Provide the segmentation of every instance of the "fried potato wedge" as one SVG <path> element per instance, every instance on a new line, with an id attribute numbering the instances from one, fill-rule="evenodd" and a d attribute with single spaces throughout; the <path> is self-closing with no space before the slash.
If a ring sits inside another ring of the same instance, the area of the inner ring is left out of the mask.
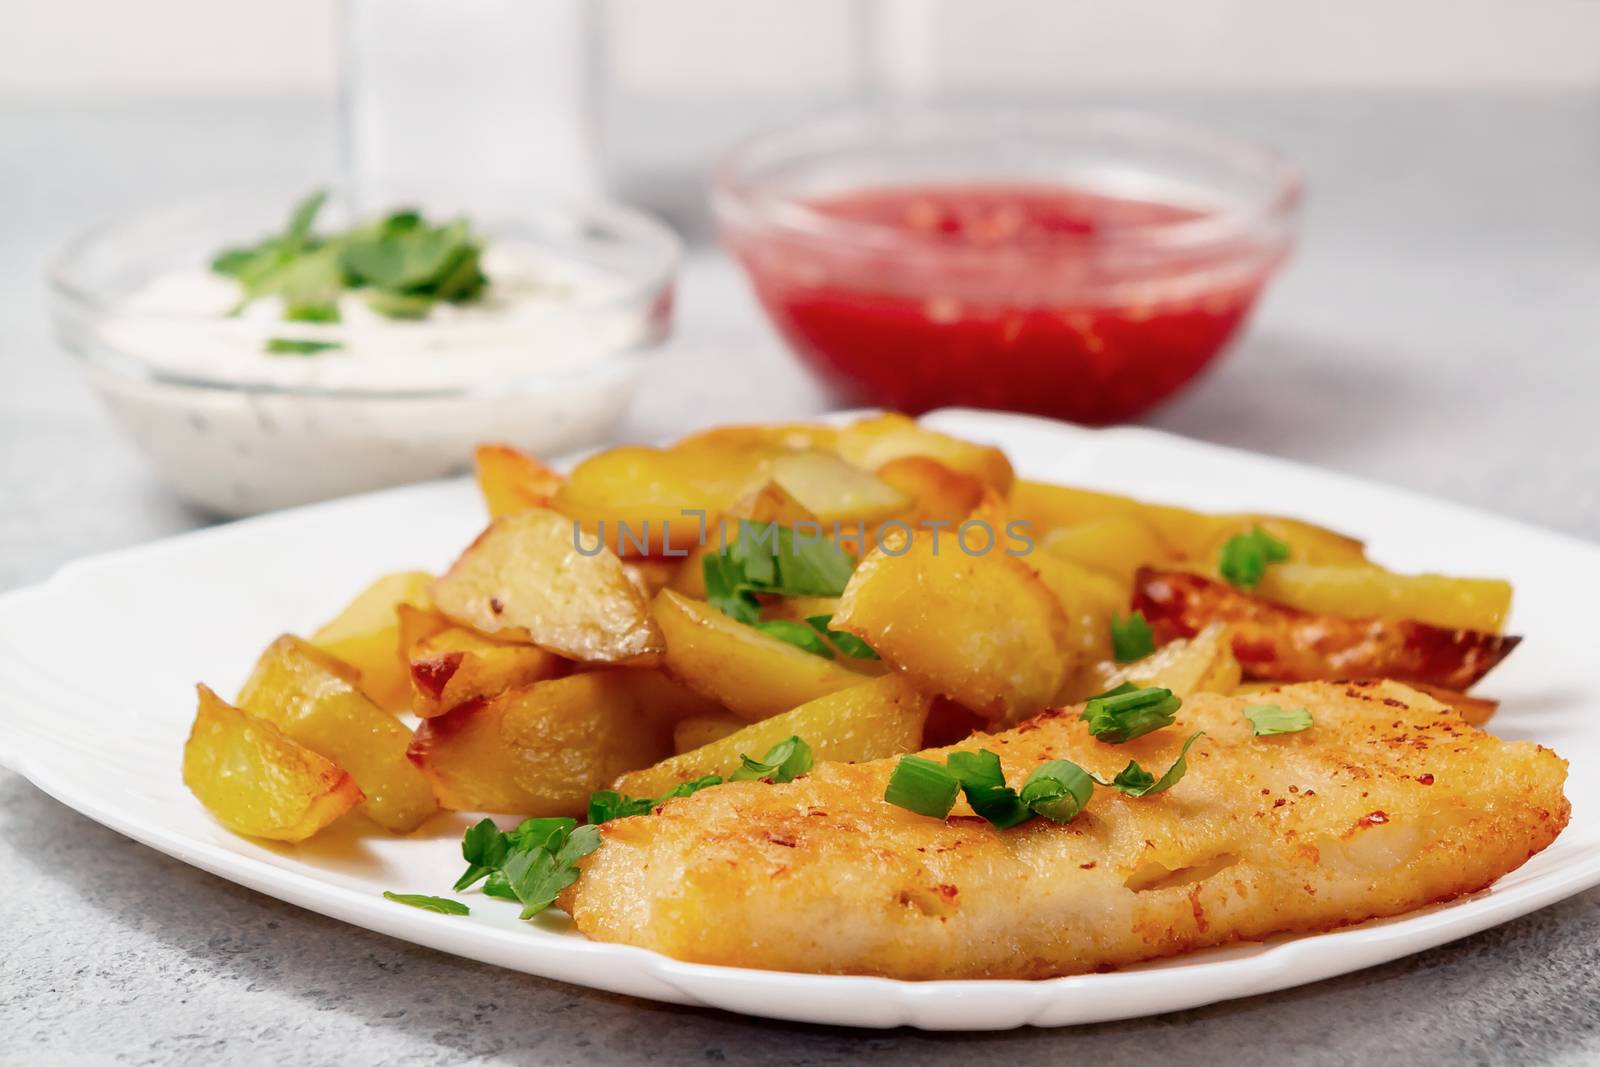
<path id="1" fill-rule="evenodd" d="M 509 691 L 480 705 L 466 705 L 437 718 L 426 720 L 419 728 L 408 755 L 433 784 L 441 806 L 453 810 L 486 811 L 533 816 L 583 816 L 590 792 L 604 787 L 625 771 L 650 765 L 671 753 L 671 726 L 644 712 L 631 674 L 648 673 L 622 669 L 589 671 Z"/>
<path id="2" fill-rule="evenodd" d="M 705 446 L 664 448 L 618 447 L 597 454 L 579 463 L 552 500 L 552 508 L 579 522 L 587 533 L 623 557 L 660 556 L 687 551 L 696 546 L 705 523 L 726 511 L 740 497 L 768 479 L 765 474 L 771 450 Z"/>
<path id="3" fill-rule="evenodd" d="M 474 454 L 477 482 L 491 519 L 533 508 L 546 508 L 565 481 L 564 477 L 532 456 L 506 445 L 479 445 Z"/>
<path id="4" fill-rule="evenodd" d="M 1039 547 L 1053 554 L 1113 577 L 1126 586 L 1131 585 L 1133 576 L 1140 566 L 1157 565 L 1169 559 L 1171 554 L 1160 536 L 1146 521 L 1131 515 L 1110 515 L 1103 518 L 1074 526 L 1050 530 L 1040 538 Z"/>
<path id="5" fill-rule="evenodd" d="M 571 519 L 550 510 L 534 509 L 496 519 L 431 588 L 435 608 L 453 621 L 488 635 L 524 640 L 582 663 L 633 663 L 647 665 L 657 658 L 664 645 L 650 614 L 648 601 L 629 578 L 617 556 L 601 545 L 580 551 Z"/>
<path id="6" fill-rule="evenodd" d="M 327 826 L 363 801 L 363 794 L 349 774 L 319 754 L 289 738 L 269 721 L 252 716 L 226 703 L 201 684 L 195 721 L 184 751 L 182 774 L 185 785 L 219 822 L 236 833 L 285 842 L 301 842 Z"/>
<path id="7" fill-rule="evenodd" d="M 411 698 L 407 663 L 400 653 L 397 609 L 401 604 L 423 609 L 429 605 L 428 591 L 434 579 L 427 572 L 413 571 L 385 575 L 367 587 L 331 621 L 313 633 L 311 643 L 359 671 L 361 689 L 379 706 L 391 711 L 405 709 Z"/>
<path id="8" fill-rule="evenodd" d="M 726 776 L 741 767 L 740 754 L 759 760 L 771 747 L 792 736 L 798 736 L 811 747 L 815 761 L 861 762 L 915 750 L 920 743 L 931 700 L 902 677 L 890 675 L 818 698 L 788 711 L 726 735 L 648 768 L 621 776 L 614 788 L 633 797 L 657 796 L 680 783 L 713 774 Z"/>
<path id="9" fill-rule="evenodd" d="M 539 810 L 541 798 L 521 787 L 516 780 L 516 756 L 503 739 L 501 727 L 512 694 L 504 694 L 499 698 L 480 704 L 465 705 L 420 723 L 407 754 L 410 761 L 428 778 L 440 806 L 446 810 L 522 814 L 547 814 Z"/>
<path id="10" fill-rule="evenodd" d="M 397 627 L 397 652 L 402 661 L 409 665 L 413 649 L 425 639 L 455 626 L 450 620 L 430 608 L 420 608 L 410 604 L 402 603 L 396 607 Z"/>
<path id="11" fill-rule="evenodd" d="M 400 834 L 414 830 L 439 809 L 428 781 L 405 757 L 413 733 L 392 715 L 372 702 L 358 687 L 356 671 L 294 635 L 282 635 L 265 650 L 238 696 L 239 709 L 273 724 L 288 737 L 347 771 L 365 796 L 360 810 L 383 828 Z"/>
<path id="12" fill-rule="evenodd" d="M 699 716 L 685 719 L 676 724 L 673 735 L 674 751 L 679 754 L 708 745 L 751 724 L 735 716 L 725 715 Z"/>
<path id="13" fill-rule="evenodd" d="M 904 494 L 912 503 L 899 517 L 915 526 L 933 522 L 960 523 L 981 503 L 987 488 L 985 483 L 974 475 L 954 470 L 940 462 L 927 456 L 911 455 L 893 459 L 879 467 L 876 473 L 878 478 Z"/>
<path id="14" fill-rule="evenodd" d="M 896 530 L 860 564 L 842 596 L 831 626 L 864 639 L 882 658 L 928 693 L 946 695 L 995 723 L 1011 723 L 1048 706 L 1076 665 L 1076 647 L 1071 623 L 1057 598 L 1029 565 L 997 548 L 982 555 L 969 555 L 947 536 L 941 546 L 932 532 L 906 537 Z"/>
<path id="15" fill-rule="evenodd" d="M 465 704 L 486 700 L 508 690 L 555 677 L 564 672 L 567 661 L 533 644 L 503 642 L 488 638 L 468 627 L 450 626 L 415 643 L 410 653 L 410 671 L 414 693 L 411 710 L 420 718 L 434 718 Z"/>
<path id="16" fill-rule="evenodd" d="M 1465 691 L 1492 669 L 1520 642 L 1520 638 L 1467 630 L 1448 630 L 1413 621 L 1371 618 L 1357 619 L 1308 613 L 1244 593 L 1228 585 L 1188 572 L 1142 570 L 1136 578 L 1132 607 L 1142 612 L 1161 642 L 1193 635 L 1212 622 L 1228 623 L 1234 651 L 1246 677 L 1287 681 L 1380 677 Z"/>
<path id="17" fill-rule="evenodd" d="M 1124 612 L 1128 599 L 1128 587 L 1108 575 L 1047 551 L 1037 550 L 1018 559 L 1036 573 L 1060 604 L 1071 625 L 1071 646 L 1074 651 L 1074 665 L 1108 659 L 1112 653 L 1110 622 L 1113 615 Z"/>
<path id="18" fill-rule="evenodd" d="M 894 486 L 830 453 L 819 451 L 806 451 L 779 455 L 771 460 L 770 478 L 827 528 L 835 524 L 873 524 L 905 510 L 912 500 Z"/>
<path id="19" fill-rule="evenodd" d="M 1090 664 L 1080 670 L 1063 696 L 1062 703 L 1078 703 L 1127 682 L 1137 686 L 1165 688 L 1185 699 L 1200 691 L 1226 695 L 1235 692 L 1241 684 L 1242 673 L 1225 624 L 1213 622 L 1191 638 L 1179 638 L 1161 647 L 1149 656 L 1127 664 L 1104 661 Z"/>
<path id="20" fill-rule="evenodd" d="M 1254 592 L 1268 599 L 1314 614 L 1413 620 L 1446 629 L 1474 630 L 1492 633 L 1502 633 L 1512 604 L 1512 585 L 1502 580 L 1447 577 L 1439 574 L 1401 575 L 1372 566 L 1324 565 L 1287 562 L 1268 567 Z"/>
<path id="21" fill-rule="evenodd" d="M 732 425 L 711 428 L 682 438 L 672 447 L 682 449 L 700 448 L 727 451 L 761 451 L 836 450 L 838 431 L 835 427 L 814 423 L 789 423 L 783 424 Z"/>
<path id="22" fill-rule="evenodd" d="M 949 469 L 975 477 L 991 489 L 1003 495 L 1009 492 L 1015 479 L 1010 462 L 1000 449 L 963 440 L 926 428 L 907 416 L 888 413 L 863 419 L 839 430 L 834 448 L 847 461 L 865 470 L 874 471 L 894 460 L 909 456 L 923 456 L 937 461 Z"/>
<path id="23" fill-rule="evenodd" d="M 663 590 L 654 601 L 654 616 L 667 645 L 663 661 L 666 670 L 685 685 L 714 700 L 748 721 L 759 721 L 826 694 L 860 684 L 864 676 L 844 666 L 767 635 L 725 615 L 701 601 L 692 600 L 671 590 Z"/>
<path id="24" fill-rule="evenodd" d="M 1036 530 L 1047 531 L 1057 527 L 1073 527 L 1113 516 L 1130 517 L 1141 521 L 1155 531 L 1173 554 L 1188 560 L 1214 562 L 1224 543 L 1235 534 L 1247 532 L 1258 525 L 1288 544 L 1292 559 L 1315 563 L 1359 563 L 1365 559 L 1361 543 L 1347 536 L 1297 520 L 1257 514 L 1209 514 L 1174 506 L 1149 503 L 1119 495 L 1019 479 L 1011 491 L 1010 504 L 1014 516 L 1028 521 Z"/>

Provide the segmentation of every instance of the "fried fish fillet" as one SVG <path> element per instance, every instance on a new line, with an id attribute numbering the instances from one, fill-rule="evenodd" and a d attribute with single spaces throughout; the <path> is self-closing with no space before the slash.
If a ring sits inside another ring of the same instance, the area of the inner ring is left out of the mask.
<path id="1" fill-rule="evenodd" d="M 877 975 L 906 979 L 1041 978 L 1110 968 L 1240 939 L 1316 931 L 1394 914 L 1482 889 L 1550 844 L 1568 821 L 1564 759 L 1530 742 L 1504 742 L 1465 723 L 1453 709 L 1395 682 L 1297 684 L 1243 698 L 1201 694 L 1185 702 L 1176 725 L 1117 746 L 1091 739 L 1074 709 L 1048 712 L 1005 733 L 977 737 L 928 755 L 985 747 L 998 753 L 1012 785 L 1049 758 L 1067 758 L 1108 779 L 1133 758 L 1159 776 L 1193 730 L 1206 732 L 1189 752 L 1187 777 L 1165 794 L 1136 799 L 1099 787 L 1083 813 L 1066 826 L 1040 819 L 1000 832 L 959 805 L 948 821 L 919 816 L 881 800 L 895 759 L 855 765 L 827 763 L 790 784 L 731 783 L 668 802 L 655 814 L 612 821 L 563 905 L 590 938 L 646 947 L 683 960 L 789 971 Z M 1261 702 L 1310 709 L 1315 726 L 1300 733 L 1256 738 L 1241 709 Z"/>

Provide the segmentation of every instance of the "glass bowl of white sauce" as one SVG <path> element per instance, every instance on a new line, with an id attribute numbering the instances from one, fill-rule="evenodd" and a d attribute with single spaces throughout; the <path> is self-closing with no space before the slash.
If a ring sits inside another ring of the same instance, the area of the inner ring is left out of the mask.
<path id="1" fill-rule="evenodd" d="M 283 301 L 267 296 L 241 305 L 240 283 L 211 269 L 216 253 L 282 230 L 293 196 L 218 196 L 98 226 L 71 242 L 48 270 L 52 312 L 58 334 L 114 417 L 175 493 L 211 512 L 235 517 L 372 489 L 447 476 L 466 467 L 478 442 L 505 443 L 542 456 L 570 451 L 603 441 L 626 412 L 648 353 L 669 334 L 681 242 L 667 227 L 640 213 L 612 205 L 530 207 L 514 219 L 471 219 L 487 284 L 472 302 L 435 304 L 424 319 L 394 319 L 373 311 L 356 290 L 338 297 L 338 322 L 285 322 Z M 323 209 L 319 226 L 347 227 L 352 219 L 335 196 Z"/>

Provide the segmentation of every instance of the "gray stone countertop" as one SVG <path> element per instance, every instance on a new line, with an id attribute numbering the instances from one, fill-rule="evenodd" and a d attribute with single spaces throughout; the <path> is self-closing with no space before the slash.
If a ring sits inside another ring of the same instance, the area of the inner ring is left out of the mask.
<path id="1" fill-rule="evenodd" d="M 1404 961 L 1299 989 L 1157 1018 L 1064 1030 L 965 1035 L 863 1032 L 791 1025 L 628 1000 L 501 971 L 349 927 L 237 887 L 119 837 L 0 771 L 0 1062 L 438 1063 L 478 1058 L 505 1063 L 1096 1063 L 1588 1063 L 1600 1057 L 1600 890 Z M 1149 422 L 1191 436 L 1273 453 L 1420 490 L 1600 541 L 1600 450 L 1593 441 L 1600 367 L 1600 97 L 1374 95 L 1157 98 L 1152 102 L 1270 139 L 1306 165 L 1312 191 L 1300 253 L 1227 363 Z M 48 336 L 40 268 L 53 249 L 88 221 L 221 185 L 309 182 L 333 172 L 332 108 L 314 100 L 94 105 L 63 101 L 0 107 L 0 591 L 42 579 L 65 560 L 190 529 L 207 520 L 168 496 L 118 436 Z M 827 401 L 787 359 L 727 262 L 704 250 L 692 256 L 681 290 L 680 332 L 636 404 L 624 436 L 654 437 L 721 419 L 807 415 Z"/>

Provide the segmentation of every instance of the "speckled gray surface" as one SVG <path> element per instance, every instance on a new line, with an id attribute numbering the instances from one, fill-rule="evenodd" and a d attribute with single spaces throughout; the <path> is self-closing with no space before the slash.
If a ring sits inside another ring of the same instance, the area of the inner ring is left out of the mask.
<path id="1" fill-rule="evenodd" d="M 0 771 L 0 1063 L 258 1063 L 771 1063 L 1150 1062 L 1311 1063 L 1588 1063 L 1600 1060 L 1600 890 L 1407 960 L 1304 988 L 1156 1019 L 1066 1030 L 970 1035 L 856 1032 L 787 1025 L 625 1000 L 511 974 L 340 925 L 205 875 L 109 832 Z M 1274 139 L 1308 166 L 1313 192 L 1302 253 L 1229 363 L 1151 421 L 1178 432 L 1299 458 L 1600 539 L 1600 449 L 1593 444 L 1593 409 L 1600 391 L 1600 98 L 1382 96 L 1167 100 L 1168 105 Z M 66 103 L 0 107 L 0 425 L 0 590 L 41 579 L 66 559 L 176 532 L 204 521 L 161 491 L 117 437 L 48 339 L 39 269 L 46 254 L 87 220 L 221 183 L 306 180 L 332 170 L 331 112 L 316 101 L 142 104 L 94 111 Z M 816 411 L 824 400 L 784 358 L 725 264 L 697 256 L 682 291 L 682 331 L 627 430 L 648 437 L 716 418 Z"/>

